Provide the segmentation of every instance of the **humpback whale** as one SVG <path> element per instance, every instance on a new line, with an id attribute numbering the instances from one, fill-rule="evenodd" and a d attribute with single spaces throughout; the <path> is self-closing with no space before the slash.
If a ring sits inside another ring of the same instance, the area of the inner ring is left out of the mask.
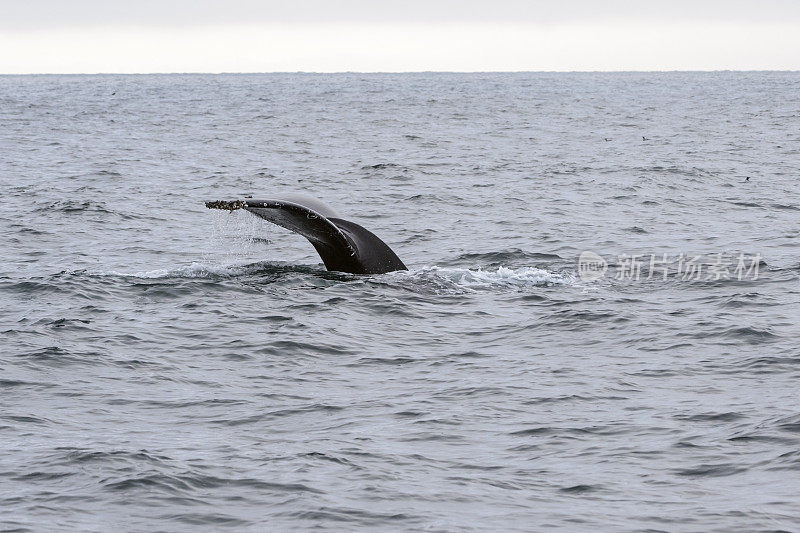
<path id="1" fill-rule="evenodd" d="M 340 218 L 333 210 L 321 202 L 312 198 L 301 196 L 291 196 L 281 200 L 256 200 L 248 198 L 240 200 L 224 201 L 209 201 L 205 203 L 207 208 L 229 210 L 243 209 L 252 213 L 261 218 L 301 235 L 310 241 L 320 256 L 327 270 L 358 274 L 378 274 L 408 269 L 390 247 L 374 234 L 356 223 Z"/>

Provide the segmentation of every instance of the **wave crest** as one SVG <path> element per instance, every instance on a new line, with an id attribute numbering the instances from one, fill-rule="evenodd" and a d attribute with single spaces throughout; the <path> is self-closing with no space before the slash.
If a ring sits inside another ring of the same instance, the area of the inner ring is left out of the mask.
<path id="1" fill-rule="evenodd" d="M 533 267 L 512 268 L 500 266 L 495 269 L 484 269 L 480 266 L 476 269 L 429 266 L 407 272 L 391 273 L 387 276 L 403 276 L 408 277 L 417 285 L 431 289 L 437 292 L 452 292 L 456 293 L 503 289 L 510 290 L 522 290 L 534 287 L 547 287 L 557 285 L 569 285 L 575 281 L 574 276 Z"/>

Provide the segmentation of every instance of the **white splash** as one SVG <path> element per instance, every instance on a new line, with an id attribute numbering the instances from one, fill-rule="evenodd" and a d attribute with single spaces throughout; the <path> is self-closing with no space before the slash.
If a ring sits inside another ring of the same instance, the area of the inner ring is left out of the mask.
<path id="1" fill-rule="evenodd" d="M 575 280 L 574 275 L 554 272 L 534 267 L 509 268 L 504 266 L 499 266 L 496 270 L 479 268 L 475 269 L 428 266 L 408 272 L 397 272 L 389 275 L 408 276 L 416 281 L 425 283 L 445 292 L 456 292 L 503 289 L 520 290 L 533 287 L 542 287 L 573 284 Z"/>

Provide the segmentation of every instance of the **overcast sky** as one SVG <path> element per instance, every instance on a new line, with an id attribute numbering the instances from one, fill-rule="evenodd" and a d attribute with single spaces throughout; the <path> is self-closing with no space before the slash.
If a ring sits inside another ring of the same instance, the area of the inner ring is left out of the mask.
<path id="1" fill-rule="evenodd" d="M 0 0 L 0 73 L 63 72 L 181 72 L 362 71 L 621 70 L 800 69 L 800 0 L 674 0 L 670 1 L 574 0 L 300 0 L 278 2 L 266 0 L 141 0 L 134 2 L 87 0 Z"/>

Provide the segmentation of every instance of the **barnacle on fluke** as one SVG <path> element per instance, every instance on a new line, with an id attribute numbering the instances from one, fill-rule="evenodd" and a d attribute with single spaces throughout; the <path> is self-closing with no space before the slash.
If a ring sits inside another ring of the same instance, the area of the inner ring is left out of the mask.
<path id="1" fill-rule="evenodd" d="M 217 200 L 219 201 L 211 201 L 205 202 L 205 206 L 210 209 L 219 209 L 231 211 L 247 207 L 247 203 L 241 200 L 227 201 Z"/>

